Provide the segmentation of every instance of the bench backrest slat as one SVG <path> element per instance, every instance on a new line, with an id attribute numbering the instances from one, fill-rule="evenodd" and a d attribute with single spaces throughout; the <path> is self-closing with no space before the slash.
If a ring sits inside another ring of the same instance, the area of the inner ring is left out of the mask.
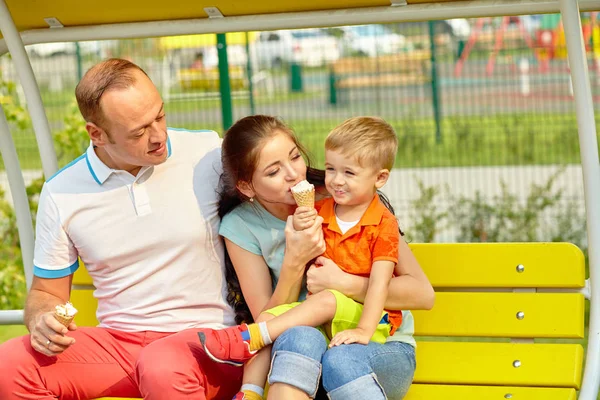
<path id="1" fill-rule="evenodd" d="M 501 288 L 580 288 L 584 286 L 585 278 L 584 254 L 574 245 L 567 243 L 511 243 L 457 244 L 414 244 L 410 247 L 435 288 L 453 287 L 458 288 L 480 287 Z M 521 264 L 525 269 L 521 273 L 516 269 Z"/>
<path id="2" fill-rule="evenodd" d="M 417 349 L 417 367 L 414 381 L 418 383 L 432 383 L 453 384 L 534 386 L 579 388 L 581 380 L 581 366 L 583 359 L 583 347 L 578 344 L 539 344 L 452 342 L 419 342 Z M 516 360 L 521 364 L 514 364 Z"/>
<path id="3" fill-rule="evenodd" d="M 585 303 L 583 295 L 574 293 L 566 294 L 542 293 L 455 293 L 441 292 L 436 294 L 435 307 L 430 311 L 413 311 L 416 334 L 424 336 L 456 336 L 522 338 L 570 338 L 579 339 L 584 337 L 584 313 Z"/>

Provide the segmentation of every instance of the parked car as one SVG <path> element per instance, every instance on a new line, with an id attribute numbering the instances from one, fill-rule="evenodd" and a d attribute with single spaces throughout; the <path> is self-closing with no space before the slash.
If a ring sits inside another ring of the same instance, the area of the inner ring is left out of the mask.
<path id="1" fill-rule="evenodd" d="M 360 55 L 374 57 L 378 55 L 393 54 L 404 51 L 412 50 L 412 45 L 408 43 L 405 37 L 392 31 L 387 26 L 376 24 L 372 25 L 365 25 L 349 26 L 341 28 L 343 30 L 342 43 L 342 51 L 344 55 Z"/>
<path id="2" fill-rule="evenodd" d="M 46 43 L 30 45 L 25 48 L 31 56 L 44 57 L 49 57 L 61 55 L 72 55 L 76 54 L 76 42 L 58 42 L 56 43 Z M 84 55 L 91 54 L 100 57 L 104 57 L 103 52 L 107 47 L 113 46 L 115 41 L 107 41 L 103 42 L 99 41 L 81 41 L 83 42 L 78 42 L 81 54 Z"/>
<path id="3" fill-rule="evenodd" d="M 283 66 L 281 65 L 294 62 L 306 66 L 322 66 L 329 62 L 337 60 L 340 56 L 338 39 L 327 34 L 321 29 L 301 29 L 297 30 L 287 30 L 269 31 L 261 32 L 251 49 L 253 60 L 261 68 L 265 67 L 269 68 Z"/>

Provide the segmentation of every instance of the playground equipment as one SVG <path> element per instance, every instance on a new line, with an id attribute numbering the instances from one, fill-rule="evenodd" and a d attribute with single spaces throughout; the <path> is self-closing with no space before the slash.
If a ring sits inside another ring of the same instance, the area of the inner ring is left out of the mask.
<path id="1" fill-rule="evenodd" d="M 590 279 L 583 282 L 581 253 L 568 244 L 426 245 L 413 248 L 439 291 L 436 311 L 416 313 L 419 332 L 445 336 L 513 337 L 512 343 L 449 341 L 423 344 L 418 352 L 420 363 L 411 399 L 481 398 L 574 399 L 576 389 L 580 389 L 579 400 L 596 400 L 600 378 L 600 277 L 600 187 L 600 167 L 594 114 L 585 49 L 581 27 L 580 10 L 595 11 L 599 6 L 596 0 L 482 0 L 446 2 L 365 0 L 354 2 L 335 0 L 291 0 L 283 3 L 262 1 L 240 3 L 219 1 L 175 0 L 166 3 L 156 0 L 105 1 L 101 7 L 75 0 L 0 0 L 0 55 L 9 50 L 16 65 L 32 119 L 45 176 L 50 176 L 58 169 L 49 126 L 24 44 L 262 30 L 457 18 L 467 18 L 561 12 L 574 91 L 583 171 L 589 249 Z M 3 111 L 0 120 L 0 146 L 13 196 L 28 287 L 32 281 L 33 240 L 32 222 L 21 171 L 12 136 Z M 583 331 L 583 297 L 590 299 L 590 320 L 585 371 L 580 381 L 583 350 L 579 345 L 532 343 L 535 337 L 581 338 Z M 0 324 L 22 324 L 22 310 L 0 311 Z M 83 287 L 74 286 L 74 302 L 87 305 L 87 322 L 94 323 L 90 316 L 94 306 L 87 286 L 87 302 L 77 295 Z M 220 68 L 220 86 L 228 82 L 228 68 Z M 566 319 L 564 325 L 552 323 L 552 319 Z M 226 38 L 222 35 L 217 43 L 223 47 Z M 75 284 L 88 283 L 78 277 Z M 478 307 L 469 312 L 467 305 Z"/>
<path id="2" fill-rule="evenodd" d="M 551 14 L 542 16 L 540 26 L 533 33 L 527 30 L 521 17 L 502 17 L 499 28 L 495 30 L 494 47 L 490 53 L 486 67 L 486 76 L 492 76 L 498 53 L 503 49 L 505 37 L 509 31 L 507 29 L 512 21 L 518 28 L 518 39 L 522 39 L 528 48 L 533 50 L 540 72 L 546 72 L 549 68 L 549 60 L 554 59 L 567 59 L 565 34 L 560 14 Z M 460 76 L 465 63 L 477 42 L 482 40 L 482 36 L 485 36 L 485 26 L 493 23 L 493 18 L 478 18 L 468 40 L 455 65 L 454 74 L 456 78 Z M 591 51 L 596 59 L 600 57 L 600 26 L 597 12 L 591 12 L 589 18 L 586 23 L 582 25 L 583 40 L 587 51 Z"/>
<path id="3" fill-rule="evenodd" d="M 485 25 L 493 22 L 492 18 L 478 18 L 476 24 L 471 34 L 464 49 L 455 65 L 454 74 L 456 77 L 460 77 L 464 64 L 473 48 L 483 32 Z M 497 56 L 499 52 L 502 48 L 504 43 L 504 38 L 507 33 L 507 29 L 511 21 L 511 17 L 505 16 L 501 18 L 500 28 L 495 31 L 494 47 L 488 59 L 486 70 L 487 76 L 492 76 Z M 528 47 L 534 49 L 534 44 L 520 17 L 512 17 L 518 27 L 519 37 L 523 39 Z"/>

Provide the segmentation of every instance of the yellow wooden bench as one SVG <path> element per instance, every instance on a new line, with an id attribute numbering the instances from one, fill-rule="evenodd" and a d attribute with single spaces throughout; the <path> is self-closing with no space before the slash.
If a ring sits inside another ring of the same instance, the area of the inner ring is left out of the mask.
<path id="1" fill-rule="evenodd" d="M 584 256 L 575 245 L 563 243 L 499 243 L 495 244 L 412 244 L 411 248 L 436 289 L 436 302 L 433 311 L 414 311 L 418 344 L 417 351 L 417 369 L 413 384 L 407 396 L 407 400 L 440 400 L 444 399 L 479 400 L 484 399 L 575 400 L 582 376 L 585 300 L 581 291 L 585 286 Z M 92 296 L 89 277 L 81 270 L 75 274 L 72 300 L 80 311 L 76 322 L 80 325 L 96 325 L 94 311 L 97 303 Z"/>
<path id="2" fill-rule="evenodd" d="M 339 102 L 343 103 L 347 102 L 348 89 L 362 88 L 391 87 L 422 84 L 430 81 L 430 51 L 417 50 L 406 53 L 402 53 L 372 57 L 348 57 L 340 58 L 331 65 L 330 78 L 330 104 L 335 105 Z"/>
<path id="3" fill-rule="evenodd" d="M 182 89 L 189 90 L 219 91 L 219 70 L 215 66 L 214 68 L 202 69 L 191 69 L 193 68 L 182 69 L 178 71 L 178 80 Z M 240 90 L 246 87 L 245 71 L 239 66 L 229 66 L 229 72 L 230 86 L 232 90 Z"/>

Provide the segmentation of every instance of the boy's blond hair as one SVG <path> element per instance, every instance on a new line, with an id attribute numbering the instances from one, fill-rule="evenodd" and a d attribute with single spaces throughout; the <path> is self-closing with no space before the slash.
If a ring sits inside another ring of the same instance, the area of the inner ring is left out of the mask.
<path id="1" fill-rule="evenodd" d="M 392 169 L 395 161 L 398 145 L 398 138 L 392 126 L 382 119 L 377 117 L 354 117 L 345 121 L 333 129 L 326 138 L 325 145 L 326 150 L 338 151 L 347 156 L 352 157 L 356 157 L 358 163 L 364 167 L 369 167 L 377 169 Z"/>

